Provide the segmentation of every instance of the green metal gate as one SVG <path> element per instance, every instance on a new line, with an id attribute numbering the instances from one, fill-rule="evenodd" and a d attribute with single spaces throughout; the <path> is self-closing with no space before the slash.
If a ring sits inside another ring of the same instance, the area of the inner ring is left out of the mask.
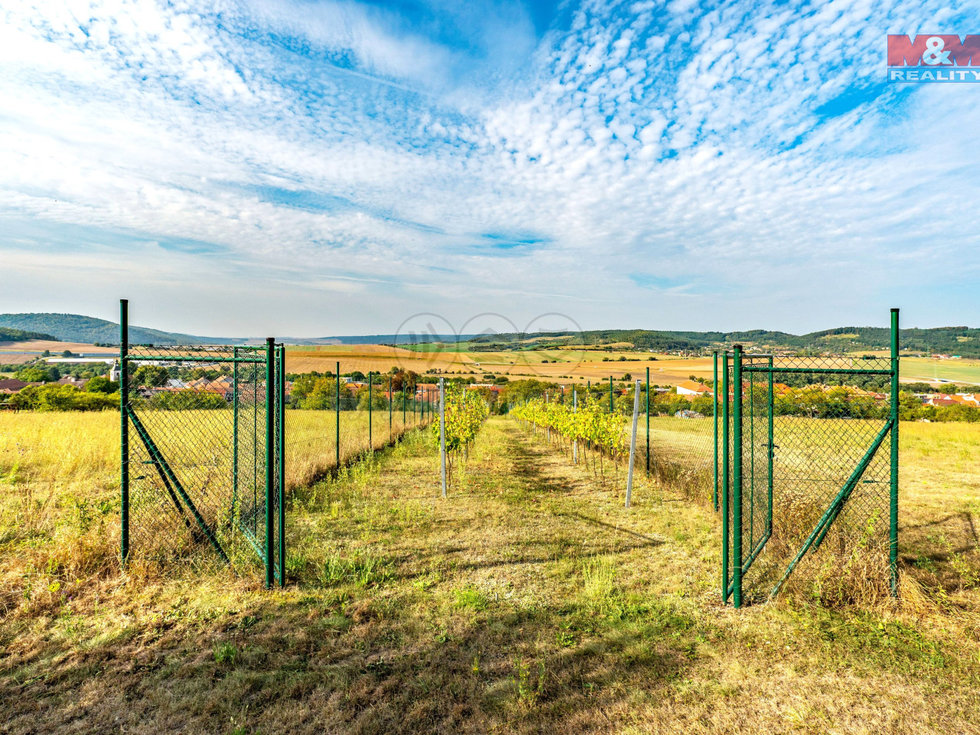
<path id="1" fill-rule="evenodd" d="M 254 568 L 256 558 L 264 568 L 266 588 L 285 581 L 284 426 L 285 392 L 285 349 L 272 338 L 258 346 L 130 346 L 128 330 L 128 303 L 123 299 L 120 312 L 121 504 L 121 554 L 124 565 L 136 558 L 159 562 L 193 556 L 208 548 L 215 559 L 240 569 Z"/>
<path id="2" fill-rule="evenodd" d="M 841 591 L 848 580 L 857 577 L 897 595 L 898 485 L 898 309 L 892 309 L 889 356 L 780 355 L 753 353 L 739 345 L 720 355 L 722 380 L 716 387 L 716 404 L 721 406 L 720 435 L 716 437 L 716 491 L 722 497 L 722 597 L 739 608 L 747 601 L 774 597 L 788 585 L 807 586 L 809 595 L 820 596 L 835 584 Z"/>

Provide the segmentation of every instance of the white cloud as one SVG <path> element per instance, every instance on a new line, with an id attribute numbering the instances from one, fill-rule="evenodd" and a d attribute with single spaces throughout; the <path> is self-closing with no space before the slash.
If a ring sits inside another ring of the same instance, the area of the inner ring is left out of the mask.
<path id="1" fill-rule="evenodd" d="M 241 332 L 256 309 L 254 278 L 263 279 L 293 332 L 385 331 L 367 321 L 387 312 L 350 306 L 372 301 L 398 311 L 511 309 L 518 321 L 558 304 L 591 326 L 629 324 L 665 327 L 810 326 L 876 318 L 893 284 L 941 284 L 952 276 L 943 261 L 957 260 L 956 279 L 976 279 L 980 266 L 972 207 L 980 188 L 975 175 L 978 86 L 937 86 L 908 92 L 881 85 L 883 30 L 915 27 L 917 8 L 856 2 L 774 7 L 727 6 L 697 16 L 695 5 L 672 3 L 668 29 L 653 5 L 620 13 L 597 1 L 574 13 L 569 31 L 546 33 L 530 56 L 527 18 L 509 10 L 489 29 L 469 32 L 470 48 L 453 47 L 392 13 L 350 3 L 218 5 L 213 12 L 141 0 L 107 3 L 13 3 L 0 12 L 0 219 L 37 221 L 51 233 L 71 225 L 133 234 L 133 251 L 120 261 L 117 245 L 31 259 L 22 236 L 0 241 L 0 260 L 26 280 L 12 301 L 51 283 L 83 301 L 105 297 L 107 281 L 83 271 L 100 290 L 70 286 L 80 260 L 123 268 L 131 282 L 182 280 L 170 263 L 205 273 L 238 308 L 209 330 Z M 330 195 L 337 206 L 301 207 L 261 194 L 271 188 Z M 221 255 L 180 253 L 145 245 L 153 239 L 210 242 Z M 545 241 L 510 251 L 493 249 L 486 233 L 530 233 Z M 927 318 L 961 322 L 980 319 L 976 304 L 936 305 Z M 857 88 L 876 92 L 840 116 L 819 115 L 816 110 Z M 628 276 L 633 271 L 670 277 L 686 284 L 662 292 L 639 289 Z M 452 65 L 474 69 L 499 50 L 498 78 L 453 73 Z M 346 320 L 333 329 L 315 328 L 322 312 Z M 45 236 L 34 233 L 25 240 L 42 251 Z M 451 15 L 461 25 L 471 12 L 459 6 Z M 936 14 L 947 25 L 967 15 Z M 839 289 L 831 304 L 827 283 Z"/>

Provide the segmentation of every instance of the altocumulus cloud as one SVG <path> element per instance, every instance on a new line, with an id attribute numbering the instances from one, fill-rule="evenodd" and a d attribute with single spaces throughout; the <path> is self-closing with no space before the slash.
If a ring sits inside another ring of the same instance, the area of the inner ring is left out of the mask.
<path id="1" fill-rule="evenodd" d="M 976 32 L 977 2 L 946 10 L 909 2 L 717 3 L 673 2 L 487 3 L 220 2 L 209 4 L 132 0 L 30 3 L 13 1 L 0 8 L 0 255 L 7 286 L 0 308 L 79 311 L 109 316 L 114 295 L 128 295 L 161 325 L 201 332 L 317 334 L 385 330 L 415 310 L 464 315 L 494 309 L 524 323 L 538 313 L 561 310 L 585 326 L 818 328 L 843 322 L 880 323 L 887 305 L 903 305 L 919 323 L 980 322 L 980 244 L 976 215 L 980 85 L 925 85 L 912 89 L 883 83 L 886 33 Z"/>

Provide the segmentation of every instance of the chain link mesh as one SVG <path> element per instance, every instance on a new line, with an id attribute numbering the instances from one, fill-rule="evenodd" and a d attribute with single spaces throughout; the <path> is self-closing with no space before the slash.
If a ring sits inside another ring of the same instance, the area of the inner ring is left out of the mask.
<path id="1" fill-rule="evenodd" d="M 765 598 L 782 588 L 824 601 L 838 603 L 885 596 L 889 587 L 889 512 L 891 467 L 886 437 L 891 417 L 886 374 L 892 365 L 887 357 L 742 356 L 741 402 L 742 443 L 735 445 L 735 411 L 729 410 L 728 518 L 732 541 L 725 550 L 731 580 L 737 561 L 734 510 L 736 498 L 735 456 L 740 451 L 742 523 L 741 534 L 742 587 L 747 600 Z M 729 385 L 735 385 L 734 365 L 728 368 Z M 734 389 L 729 394 L 730 405 L 735 399 Z"/>
<path id="2" fill-rule="evenodd" d="M 266 474 L 269 464 L 281 467 L 281 433 L 274 434 L 274 446 L 267 446 L 268 380 L 271 371 L 265 346 L 177 347 L 133 346 L 128 352 L 129 430 L 128 453 L 130 485 L 129 525 L 131 558 L 159 562 L 198 554 L 202 548 L 211 548 L 211 557 L 253 567 L 256 556 L 266 559 Z M 272 498 L 279 498 L 279 486 L 274 486 Z M 272 476 L 279 482 L 279 471 Z"/>

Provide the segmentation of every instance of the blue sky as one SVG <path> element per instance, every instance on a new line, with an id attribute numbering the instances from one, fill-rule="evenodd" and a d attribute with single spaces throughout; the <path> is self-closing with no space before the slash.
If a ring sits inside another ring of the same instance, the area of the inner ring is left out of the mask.
<path id="1" fill-rule="evenodd" d="M 391 332 L 416 312 L 432 312 L 456 329 L 484 311 L 500 324 L 677 329 L 771 328 L 799 332 L 840 325 L 886 325 L 888 306 L 902 306 L 906 325 L 980 324 L 980 84 L 902 86 L 883 82 L 887 33 L 980 33 L 980 2 L 972 0 L 953 9 L 917 2 L 509 2 L 148 2 L 11 2 L 0 9 L 0 311 L 65 311 L 114 318 L 118 297 L 130 297 L 135 323 L 201 334 L 309 336 Z"/>

